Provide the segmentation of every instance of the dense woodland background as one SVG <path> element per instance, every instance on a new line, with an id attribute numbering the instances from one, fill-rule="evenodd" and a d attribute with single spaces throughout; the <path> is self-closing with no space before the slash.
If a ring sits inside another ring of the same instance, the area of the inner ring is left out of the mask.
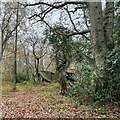
<path id="1" fill-rule="evenodd" d="M 61 2 L 61 1 L 48 1 L 43 0 L 37 2 L 33 1 L 30 3 L 24 1 L 0 2 L 0 67 L 1 74 L 0 76 L 3 86 L 2 92 L 4 93 L 4 88 L 9 84 L 11 85 L 10 90 L 15 92 L 19 89 L 19 85 L 27 86 L 28 92 L 33 86 L 40 85 L 42 91 L 42 87 L 50 92 L 51 91 L 58 90 L 58 86 L 60 86 L 60 91 L 61 92 L 57 91 L 58 94 L 62 94 L 63 97 L 66 96 L 66 99 L 75 98 L 75 102 L 76 101 L 81 104 L 87 101 L 87 104 L 91 104 L 91 100 L 93 104 L 107 103 L 113 103 L 118 106 L 120 105 L 120 1 L 110 2 L 107 1 L 103 3 L 101 2 L 92 2 L 70 1 Z M 55 93 L 52 92 L 48 94 L 51 98 L 55 98 Z M 59 111 L 60 108 L 55 108 Z M 48 86 L 51 87 L 49 91 Z"/>

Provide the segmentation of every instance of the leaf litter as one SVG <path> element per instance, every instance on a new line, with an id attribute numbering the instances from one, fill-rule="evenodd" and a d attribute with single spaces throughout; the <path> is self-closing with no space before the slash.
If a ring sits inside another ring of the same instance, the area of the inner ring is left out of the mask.
<path id="1" fill-rule="evenodd" d="M 75 99 L 73 98 L 68 97 L 60 95 L 58 91 L 58 87 L 56 90 L 52 90 L 52 91 L 47 88 L 47 91 L 45 91 L 46 87 L 45 85 L 43 90 L 43 87 L 40 86 L 38 87 L 42 87 L 40 89 L 36 87 L 38 89 L 34 90 L 26 91 L 21 89 L 15 92 L 10 92 L 7 94 L 2 96 L 2 97 L 0 100 L 1 105 L 1 109 L 0 113 L 2 113 L 2 117 L 7 118 L 120 118 L 120 109 L 115 105 L 111 103 L 109 103 L 102 105 L 95 105 L 94 103 L 90 103 L 89 105 L 84 104 L 84 103 L 80 105 L 76 105 Z"/>

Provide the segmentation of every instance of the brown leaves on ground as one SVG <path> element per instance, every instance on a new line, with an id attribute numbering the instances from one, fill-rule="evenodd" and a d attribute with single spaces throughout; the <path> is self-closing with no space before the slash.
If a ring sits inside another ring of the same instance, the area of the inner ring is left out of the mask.
<path id="1" fill-rule="evenodd" d="M 99 106 L 94 104 L 88 105 L 83 104 L 81 105 L 77 105 L 74 99 L 75 98 L 64 97 L 66 96 L 61 96 L 58 91 L 58 85 L 54 85 L 54 87 L 52 87 L 49 85 L 41 86 L 43 85 L 36 85 L 38 86 L 33 86 L 35 87 L 31 89 L 28 87 L 24 88 L 18 87 L 19 90 L 15 92 L 8 92 L 7 90 L 7 94 L 3 92 L 3 95 L 0 101 L 1 103 L 1 109 L 2 117 L 7 118 L 119 118 L 120 116 L 120 112 L 118 108 L 114 105 L 109 103 L 109 104 Z"/>

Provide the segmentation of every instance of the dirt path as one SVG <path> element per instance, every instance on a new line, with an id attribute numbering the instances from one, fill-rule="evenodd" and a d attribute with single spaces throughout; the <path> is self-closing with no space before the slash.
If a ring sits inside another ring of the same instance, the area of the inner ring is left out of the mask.
<path id="1" fill-rule="evenodd" d="M 58 94 L 58 91 L 52 90 L 54 91 L 49 92 L 43 91 L 45 90 L 39 91 L 28 91 L 20 90 L 16 92 L 9 92 L 9 94 L 3 95 L 1 100 L 0 100 L 2 108 L 2 116 L 6 118 L 54 118 L 58 117 L 67 118 L 106 118 L 118 118 L 120 114 L 119 112 L 120 112 L 117 108 L 111 105 L 102 106 L 98 106 L 96 107 L 93 105 L 82 105 L 78 106 L 72 98 L 65 97 Z"/>

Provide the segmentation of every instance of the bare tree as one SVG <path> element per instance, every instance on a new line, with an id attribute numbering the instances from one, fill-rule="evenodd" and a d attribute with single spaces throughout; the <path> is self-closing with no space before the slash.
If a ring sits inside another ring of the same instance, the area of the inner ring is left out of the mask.
<path id="1" fill-rule="evenodd" d="M 33 56 L 34 56 L 35 64 L 34 62 L 35 68 L 35 76 L 37 81 L 41 81 L 40 73 L 39 72 L 39 67 L 42 71 L 43 69 L 43 57 L 45 56 L 47 48 L 48 47 L 41 42 L 42 40 L 41 41 L 37 35 L 35 36 L 31 36 L 33 37 L 29 38 L 31 43 Z"/>
<path id="2" fill-rule="evenodd" d="M 15 33 L 16 33 L 15 37 L 14 48 L 14 82 L 13 91 L 17 90 L 16 89 L 17 77 L 17 50 L 18 36 L 18 27 L 16 27 L 16 29 Z M 19 15 L 18 11 L 19 13 L 18 8 L 17 6 L 16 13 L 16 26 L 18 25 L 18 20 L 19 19 L 18 16 L 19 18 L 18 13 Z"/>
<path id="3" fill-rule="evenodd" d="M 27 80 L 29 80 L 29 74 L 30 76 L 29 69 L 30 68 L 29 65 L 30 64 L 29 59 L 30 59 L 29 56 L 30 53 L 28 52 L 30 52 L 28 47 L 30 46 L 26 45 L 24 41 L 22 41 L 24 42 L 20 41 L 21 44 L 24 52 L 25 61 L 26 65 L 26 72 Z M 28 44 L 28 43 L 27 42 L 27 44 Z"/>
<path id="4" fill-rule="evenodd" d="M 13 35 L 14 37 L 14 33 L 15 31 L 17 26 L 19 26 L 24 16 L 21 16 L 19 19 L 18 23 L 16 24 L 15 25 L 15 20 L 14 22 L 16 11 L 15 13 L 16 9 L 15 11 L 13 4 L 8 2 L 6 3 L 2 3 L 2 5 L 1 5 L 3 9 L 2 10 L 1 16 L 0 20 L 1 18 L 0 30 L 1 34 L 0 32 L 1 36 L 0 43 L 0 60 L 2 59 L 3 53 L 7 42 Z"/>

